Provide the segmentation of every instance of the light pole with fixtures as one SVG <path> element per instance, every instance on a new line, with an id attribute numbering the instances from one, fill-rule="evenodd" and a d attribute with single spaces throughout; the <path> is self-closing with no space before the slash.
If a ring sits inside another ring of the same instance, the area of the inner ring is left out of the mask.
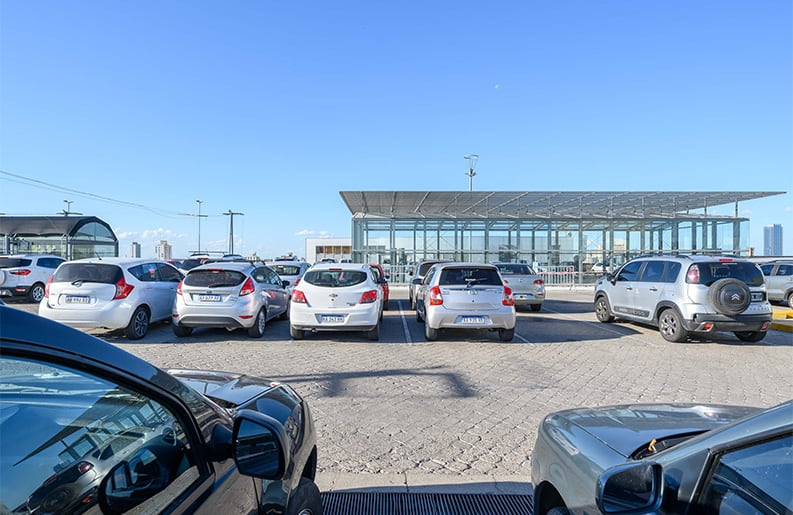
<path id="1" fill-rule="evenodd" d="M 469 191 L 472 191 L 472 184 L 473 178 L 476 174 L 474 170 L 479 157 L 477 154 L 471 154 L 463 157 L 468 160 L 469 168 L 465 175 L 469 177 Z"/>

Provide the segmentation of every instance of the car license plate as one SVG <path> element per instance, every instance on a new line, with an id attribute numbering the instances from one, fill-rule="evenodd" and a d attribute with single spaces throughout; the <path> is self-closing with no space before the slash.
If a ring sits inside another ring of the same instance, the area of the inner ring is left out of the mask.
<path id="1" fill-rule="evenodd" d="M 202 302 L 220 302 L 221 298 L 220 295 L 210 294 L 202 294 L 198 295 L 198 300 Z"/>
<path id="2" fill-rule="evenodd" d="M 69 304 L 86 304 L 90 303 L 90 297 L 86 296 L 77 296 L 69 295 L 65 297 L 65 302 Z"/>
<path id="3" fill-rule="evenodd" d="M 321 320 L 324 323 L 343 323 L 344 321 L 344 316 L 342 315 L 322 315 Z"/>
<path id="4" fill-rule="evenodd" d="M 464 324 L 480 324 L 484 323 L 484 319 L 483 317 L 475 316 L 465 316 L 461 318 L 461 323 Z"/>
<path id="5" fill-rule="evenodd" d="M 529 298 L 529 296 L 524 294 L 518 294 L 514 295 L 514 297 L 515 300 L 528 300 Z"/>

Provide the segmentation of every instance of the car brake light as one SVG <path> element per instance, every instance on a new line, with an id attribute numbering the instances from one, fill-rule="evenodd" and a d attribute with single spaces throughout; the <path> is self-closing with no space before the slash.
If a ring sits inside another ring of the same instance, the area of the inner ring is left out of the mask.
<path id="1" fill-rule="evenodd" d="M 514 304 L 514 299 L 512 290 L 508 287 L 504 286 L 504 296 L 502 300 L 502 304 L 506 306 L 513 306 Z"/>
<path id="2" fill-rule="evenodd" d="M 686 282 L 693 284 L 700 284 L 700 272 L 697 264 L 690 266 L 686 277 Z"/>
<path id="3" fill-rule="evenodd" d="M 443 300 L 439 286 L 434 286 L 429 290 L 430 296 L 430 305 L 443 305 Z"/>
<path id="4" fill-rule="evenodd" d="M 113 300 L 118 300 L 127 298 L 134 288 L 134 286 L 127 283 L 122 276 L 115 285 L 116 289 L 115 297 L 114 295 Z"/>
<path id="5" fill-rule="evenodd" d="M 292 286 L 294 287 L 298 285 L 300 283 L 301 279 L 299 277 L 298 280 L 297 278 Z"/>
<path id="6" fill-rule="evenodd" d="M 532 282 L 536 285 L 543 285 L 544 283 L 545 282 L 541 279 L 537 279 Z"/>
<path id="7" fill-rule="evenodd" d="M 82 474 L 84 474 L 89 471 L 94 467 L 91 463 L 84 461 L 83 461 L 78 464 L 78 471 Z"/>
<path id="8" fill-rule="evenodd" d="M 372 303 L 376 302 L 377 298 L 377 290 L 370 290 L 363 293 L 360 299 L 359 303 L 362 304 Z"/>
<path id="9" fill-rule="evenodd" d="M 298 303 L 307 304 L 307 299 L 303 291 L 297 290 L 293 290 L 291 298 L 292 302 Z"/>
<path id="10" fill-rule="evenodd" d="M 50 286 L 53 281 L 53 276 L 50 276 L 50 277 L 46 283 L 45 288 L 44 296 L 45 298 L 49 298 Z"/>
<path id="11" fill-rule="evenodd" d="M 254 293 L 255 289 L 252 279 L 248 277 L 241 289 L 239 295 L 239 296 L 243 296 L 248 295 Z"/>
<path id="12" fill-rule="evenodd" d="M 733 262 L 733 259 L 731 258 L 721 258 L 720 257 L 719 262 Z"/>
<path id="13" fill-rule="evenodd" d="M 13 275 L 26 276 L 30 274 L 32 270 L 26 269 L 21 269 L 17 270 L 9 270 L 9 273 Z"/>
<path id="14" fill-rule="evenodd" d="M 183 295 L 182 291 L 182 287 L 184 282 L 183 280 L 179 282 L 176 291 L 177 295 Z"/>

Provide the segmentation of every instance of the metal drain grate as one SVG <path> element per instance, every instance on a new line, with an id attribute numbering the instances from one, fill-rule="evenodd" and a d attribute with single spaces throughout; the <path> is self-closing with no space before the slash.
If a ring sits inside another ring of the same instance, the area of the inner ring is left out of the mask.
<path id="1" fill-rule="evenodd" d="M 324 515 L 531 515 L 531 496 L 525 495 L 460 494 L 360 493 L 327 492 L 322 494 L 323 511 Z"/>

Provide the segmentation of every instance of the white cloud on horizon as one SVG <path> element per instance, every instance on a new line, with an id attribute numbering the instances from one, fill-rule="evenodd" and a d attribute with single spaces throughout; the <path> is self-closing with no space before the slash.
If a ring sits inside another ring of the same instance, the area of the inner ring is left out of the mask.
<path id="1" fill-rule="evenodd" d="M 322 238 L 330 238 L 334 236 L 327 231 L 318 231 L 307 229 L 305 229 L 295 233 L 295 236 L 314 236 Z"/>

